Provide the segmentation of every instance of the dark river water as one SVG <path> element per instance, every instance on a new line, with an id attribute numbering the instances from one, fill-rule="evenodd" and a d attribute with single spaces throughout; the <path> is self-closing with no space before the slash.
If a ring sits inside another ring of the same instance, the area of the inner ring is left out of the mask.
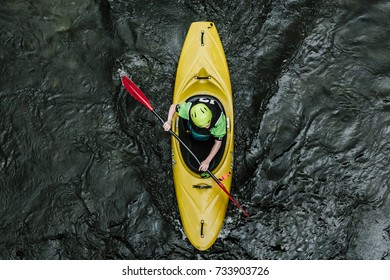
<path id="1" fill-rule="evenodd" d="M 0 259 L 390 259 L 390 0 L 357 0 L 190 0 L 137 1 L 133 0 L 1 0 L 0 23 Z M 183 232 L 176 202 L 171 167 L 170 138 L 152 114 L 126 93 L 120 82 L 119 71 L 126 71 L 148 96 L 156 110 L 165 115 L 170 105 L 179 55 L 191 21 L 212 20 L 218 28 L 230 68 L 235 108 L 235 169 L 232 193 L 253 217 L 250 221 L 230 202 L 220 237 L 211 249 L 201 253 L 190 245 Z"/>

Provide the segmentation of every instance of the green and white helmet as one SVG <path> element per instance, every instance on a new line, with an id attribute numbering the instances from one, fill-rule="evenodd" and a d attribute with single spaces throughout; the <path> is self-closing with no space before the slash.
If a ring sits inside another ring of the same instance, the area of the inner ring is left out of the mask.
<path id="1" fill-rule="evenodd" d="M 190 113 L 191 119 L 195 125 L 201 128 L 207 127 L 207 126 L 210 122 L 212 118 L 212 113 L 209 108 L 205 104 L 201 103 L 195 105 L 191 108 Z"/>

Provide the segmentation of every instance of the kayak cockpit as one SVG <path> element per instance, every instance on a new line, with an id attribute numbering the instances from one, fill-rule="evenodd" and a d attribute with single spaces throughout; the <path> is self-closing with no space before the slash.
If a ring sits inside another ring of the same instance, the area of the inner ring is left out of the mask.
<path id="1" fill-rule="evenodd" d="M 204 141 L 199 141 L 194 139 L 191 135 L 191 131 L 188 126 L 188 121 L 179 117 L 178 124 L 178 134 L 180 138 L 190 149 L 196 156 L 200 161 L 204 160 L 207 157 L 213 146 L 215 141 L 214 137 L 211 136 L 208 140 Z M 183 159 L 185 163 L 193 172 L 201 174 L 203 172 L 198 171 L 199 165 L 196 159 L 189 153 L 187 149 L 180 145 L 180 149 Z M 226 134 L 222 141 L 222 145 L 218 152 L 210 163 L 209 170 L 214 170 L 218 165 L 222 159 L 224 154 L 226 143 Z M 216 98 L 210 95 L 203 95 L 199 95 L 193 96 L 187 99 L 186 102 L 195 102 L 202 98 L 206 98 L 211 100 L 220 107 L 221 111 L 225 113 L 224 109 L 220 101 Z"/>

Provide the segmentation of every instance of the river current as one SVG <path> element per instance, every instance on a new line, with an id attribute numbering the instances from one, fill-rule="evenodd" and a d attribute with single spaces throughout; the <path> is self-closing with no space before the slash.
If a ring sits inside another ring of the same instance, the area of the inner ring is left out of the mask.
<path id="1" fill-rule="evenodd" d="M 233 0 L 164 0 L 160 1 L 110 0 L 2 0 L 0 11 L 0 259 L 378 259 L 390 259 L 390 159 L 390 2 L 386 0 Z M 230 202 L 221 235 L 211 249 L 199 253 L 187 240 L 182 228 L 176 202 L 171 167 L 170 138 L 152 114 L 126 93 L 120 82 L 120 71 L 127 72 L 146 94 L 157 111 L 165 115 L 171 102 L 177 64 L 184 39 L 191 21 L 214 21 L 223 43 L 230 70 L 235 107 L 235 166 L 232 193 L 253 217 L 250 221 Z"/>

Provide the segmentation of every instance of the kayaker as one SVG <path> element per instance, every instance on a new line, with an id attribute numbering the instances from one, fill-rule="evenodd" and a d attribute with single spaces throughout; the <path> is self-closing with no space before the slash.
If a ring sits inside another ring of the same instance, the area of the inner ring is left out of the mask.
<path id="1" fill-rule="evenodd" d="M 206 141 L 213 137 L 215 141 L 213 146 L 210 151 L 209 155 L 202 161 L 198 171 L 207 171 L 210 163 L 221 147 L 223 139 L 226 134 L 226 117 L 220 108 L 213 99 L 201 98 L 195 102 L 183 102 L 179 104 L 172 104 L 168 112 L 167 120 L 163 125 L 165 132 L 171 129 L 173 115 L 177 112 L 180 117 L 188 121 L 187 124 L 193 138 L 199 141 Z"/>

